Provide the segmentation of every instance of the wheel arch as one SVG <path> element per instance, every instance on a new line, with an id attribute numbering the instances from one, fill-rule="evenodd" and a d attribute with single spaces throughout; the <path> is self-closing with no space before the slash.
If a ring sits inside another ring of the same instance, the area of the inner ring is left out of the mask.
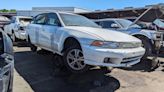
<path id="1" fill-rule="evenodd" d="M 75 37 L 71 36 L 70 36 L 66 38 L 65 39 L 63 43 L 62 42 L 62 46 L 61 53 L 62 53 L 68 48 L 71 46 L 73 46 L 69 44 L 75 43 L 79 46 L 81 47 L 80 41 Z"/>
<path id="2" fill-rule="evenodd" d="M 147 36 L 140 34 L 134 34 L 133 36 L 137 38 L 144 38 L 149 39 Z"/>

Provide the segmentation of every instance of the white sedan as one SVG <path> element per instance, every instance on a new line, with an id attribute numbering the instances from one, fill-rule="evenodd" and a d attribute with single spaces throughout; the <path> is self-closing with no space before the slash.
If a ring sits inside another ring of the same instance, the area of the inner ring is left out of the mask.
<path id="1" fill-rule="evenodd" d="M 27 30 L 28 34 L 27 38 L 28 40 L 31 44 L 31 49 L 32 51 L 36 51 L 38 47 L 58 54 L 62 56 L 63 56 L 65 66 L 71 71 L 75 73 L 83 72 L 89 69 L 89 65 L 103 66 L 108 67 L 127 67 L 138 63 L 144 54 L 145 53 L 145 49 L 141 47 L 141 41 L 138 39 L 129 35 L 123 33 L 105 29 L 100 28 L 99 26 L 90 20 L 82 16 L 74 14 L 61 12 L 54 12 L 52 13 L 45 13 L 37 15 L 34 19 L 32 23 L 28 25 Z"/>
<path id="2" fill-rule="evenodd" d="M 4 32 L 6 32 L 11 38 L 13 42 L 20 40 L 25 40 L 26 38 L 26 31 L 25 30 L 27 25 L 31 22 L 32 18 L 31 17 L 21 16 L 13 16 L 11 19 L 11 23 L 7 25 L 4 26 Z"/>

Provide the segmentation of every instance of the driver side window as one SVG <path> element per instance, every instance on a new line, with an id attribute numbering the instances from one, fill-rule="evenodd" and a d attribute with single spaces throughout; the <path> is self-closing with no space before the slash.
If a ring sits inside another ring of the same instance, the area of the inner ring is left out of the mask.
<path id="1" fill-rule="evenodd" d="M 45 24 L 46 18 L 47 17 L 43 14 L 39 15 L 35 18 L 35 24 Z"/>

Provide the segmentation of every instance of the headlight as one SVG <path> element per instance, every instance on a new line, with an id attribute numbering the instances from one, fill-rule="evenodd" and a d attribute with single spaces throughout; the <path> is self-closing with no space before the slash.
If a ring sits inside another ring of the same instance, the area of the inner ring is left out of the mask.
<path id="1" fill-rule="evenodd" d="M 112 49 L 117 49 L 130 48 L 134 48 L 141 47 L 142 43 L 140 42 L 113 42 L 107 41 L 109 42 L 105 41 L 93 41 L 91 45 L 91 46 L 95 46 L 100 47 Z"/>
<path id="2" fill-rule="evenodd" d="M 163 37 L 161 32 L 154 32 L 156 33 L 151 33 L 151 35 L 154 41 L 155 40 L 162 40 L 162 36 Z"/>

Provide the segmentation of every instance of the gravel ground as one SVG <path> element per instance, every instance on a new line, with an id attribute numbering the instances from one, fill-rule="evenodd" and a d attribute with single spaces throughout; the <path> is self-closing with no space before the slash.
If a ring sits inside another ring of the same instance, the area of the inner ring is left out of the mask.
<path id="1" fill-rule="evenodd" d="M 122 69 L 118 68 L 115 68 L 110 71 L 111 70 L 103 70 L 96 67 L 91 68 L 90 71 L 86 72 L 87 73 L 77 75 L 68 73 L 65 69 L 59 71 L 59 68 L 56 68 L 54 62 L 58 60 L 54 57 L 51 53 L 39 51 L 36 53 L 31 52 L 29 48 L 23 45 L 16 45 L 18 46 L 14 46 L 15 54 L 15 70 L 14 83 L 13 92 L 163 92 L 164 90 L 164 65 L 162 65 L 154 71 L 150 72 L 150 68 L 149 64 L 145 65 L 145 63 L 141 63 L 131 68 Z M 164 58 L 160 57 L 160 61 L 163 62 Z M 149 62 L 152 60 L 146 60 L 145 61 Z"/>

